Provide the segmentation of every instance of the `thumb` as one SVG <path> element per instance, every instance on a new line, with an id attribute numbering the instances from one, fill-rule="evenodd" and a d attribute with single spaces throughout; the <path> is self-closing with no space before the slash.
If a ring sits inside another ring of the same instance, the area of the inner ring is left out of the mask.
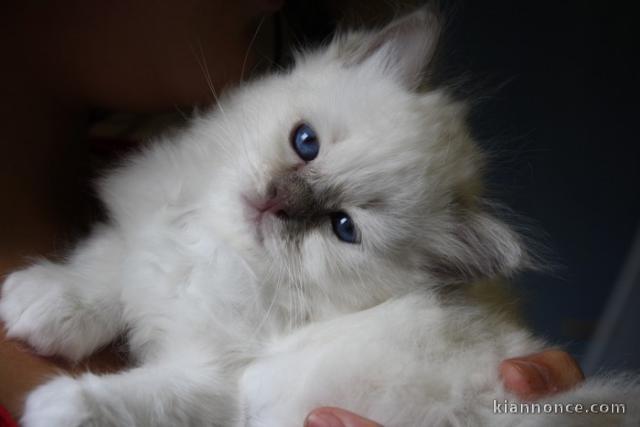
<path id="1" fill-rule="evenodd" d="M 345 410 L 338 408 L 324 407 L 313 410 L 309 415 L 305 421 L 304 427 L 382 427 L 381 425 L 370 420 L 364 418 Z"/>
<path id="2" fill-rule="evenodd" d="M 523 400 L 534 400 L 547 395 L 551 395 L 574 387 L 584 380 L 584 376 L 577 362 L 567 352 L 556 350 L 547 350 L 533 355 L 504 360 L 500 366 L 500 371 L 505 387 Z"/>

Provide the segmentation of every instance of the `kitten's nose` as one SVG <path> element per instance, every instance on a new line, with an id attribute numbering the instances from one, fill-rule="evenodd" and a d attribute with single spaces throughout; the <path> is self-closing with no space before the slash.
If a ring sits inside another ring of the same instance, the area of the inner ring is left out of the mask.
<path id="1" fill-rule="evenodd" d="M 298 219 L 306 217 L 313 213 L 315 203 L 311 186 L 296 172 L 290 172 L 285 174 L 279 175 L 274 178 L 269 188 L 269 200 L 272 205 L 268 211 L 283 219 Z"/>

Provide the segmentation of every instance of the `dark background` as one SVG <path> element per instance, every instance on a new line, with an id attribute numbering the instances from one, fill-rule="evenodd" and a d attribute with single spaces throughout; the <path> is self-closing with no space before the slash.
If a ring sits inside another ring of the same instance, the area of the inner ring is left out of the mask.
<path id="1" fill-rule="evenodd" d="M 639 39 L 633 35 L 637 21 L 630 8 L 615 2 L 562 1 L 549 3 L 514 1 L 466 2 L 454 5 L 448 43 L 451 54 L 448 66 L 468 75 L 464 84 L 469 94 L 481 98 L 473 110 L 472 125 L 480 141 L 494 156 L 490 181 L 494 194 L 517 213 L 531 219 L 530 234 L 549 249 L 546 256 L 554 272 L 523 274 L 517 282 L 524 295 L 526 313 L 535 328 L 553 341 L 567 345 L 578 358 L 584 357 L 591 336 L 619 275 L 633 240 L 640 215 L 640 148 L 638 144 L 636 99 L 633 90 L 638 79 L 633 47 Z M 627 366 L 639 367 L 639 361 L 628 360 Z"/>

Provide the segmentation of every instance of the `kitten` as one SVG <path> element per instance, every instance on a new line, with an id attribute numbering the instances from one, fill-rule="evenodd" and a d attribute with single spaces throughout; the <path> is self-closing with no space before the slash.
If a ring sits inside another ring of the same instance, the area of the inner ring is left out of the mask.
<path id="1" fill-rule="evenodd" d="M 487 210 L 480 191 L 482 156 L 464 124 L 465 107 L 437 89 L 417 90 L 432 60 L 438 37 L 437 19 L 425 8 L 393 22 L 380 31 L 346 33 L 321 50 L 300 54 L 292 70 L 257 80 L 233 91 L 182 133 L 157 141 L 103 179 L 98 189 L 111 217 L 61 263 L 44 261 L 10 275 L 3 285 L 0 312 L 10 337 L 26 340 L 42 355 L 58 354 L 76 362 L 125 332 L 136 367 L 111 375 L 59 376 L 28 395 L 23 422 L 26 427 L 55 426 L 300 426 L 311 408 L 327 405 L 344 407 L 389 426 L 450 425 L 637 425 L 640 390 L 636 381 L 598 378 L 553 398 L 550 402 L 627 402 L 625 415 L 507 415 L 494 412 L 495 401 L 517 400 L 502 387 L 497 371 L 500 360 L 541 350 L 545 344 L 498 312 L 459 295 L 468 283 L 510 274 L 530 261 L 517 235 Z"/>

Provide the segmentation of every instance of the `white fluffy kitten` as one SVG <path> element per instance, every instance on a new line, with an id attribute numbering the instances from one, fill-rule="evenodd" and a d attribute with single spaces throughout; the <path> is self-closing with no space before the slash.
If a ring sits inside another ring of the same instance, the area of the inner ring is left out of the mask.
<path id="1" fill-rule="evenodd" d="M 26 400 L 24 426 L 199 426 L 300 427 L 310 409 L 324 405 L 341 406 L 390 426 L 453 425 L 638 425 L 638 388 L 632 380 L 592 380 L 552 399 L 561 402 L 627 402 L 626 415 L 494 415 L 494 400 L 517 399 L 503 389 L 498 374 L 499 361 L 543 349 L 543 343 L 496 312 L 455 294 L 464 283 L 509 274 L 527 261 L 518 236 L 484 209 L 479 193 L 481 157 L 464 124 L 464 107 L 439 90 L 416 90 L 433 54 L 439 29 L 432 13 L 422 10 L 395 21 L 381 31 L 345 34 L 322 50 L 301 55 L 292 71 L 267 77 L 233 91 L 210 112 L 196 119 L 188 130 L 155 143 L 108 176 L 100 185 L 100 193 L 110 212 L 110 223 L 100 226 L 61 264 L 44 261 L 9 276 L 3 286 L 0 313 L 10 336 L 28 341 L 40 354 L 58 354 L 75 361 L 90 354 L 125 331 L 137 367 L 115 375 L 61 376 L 35 390 Z"/>

